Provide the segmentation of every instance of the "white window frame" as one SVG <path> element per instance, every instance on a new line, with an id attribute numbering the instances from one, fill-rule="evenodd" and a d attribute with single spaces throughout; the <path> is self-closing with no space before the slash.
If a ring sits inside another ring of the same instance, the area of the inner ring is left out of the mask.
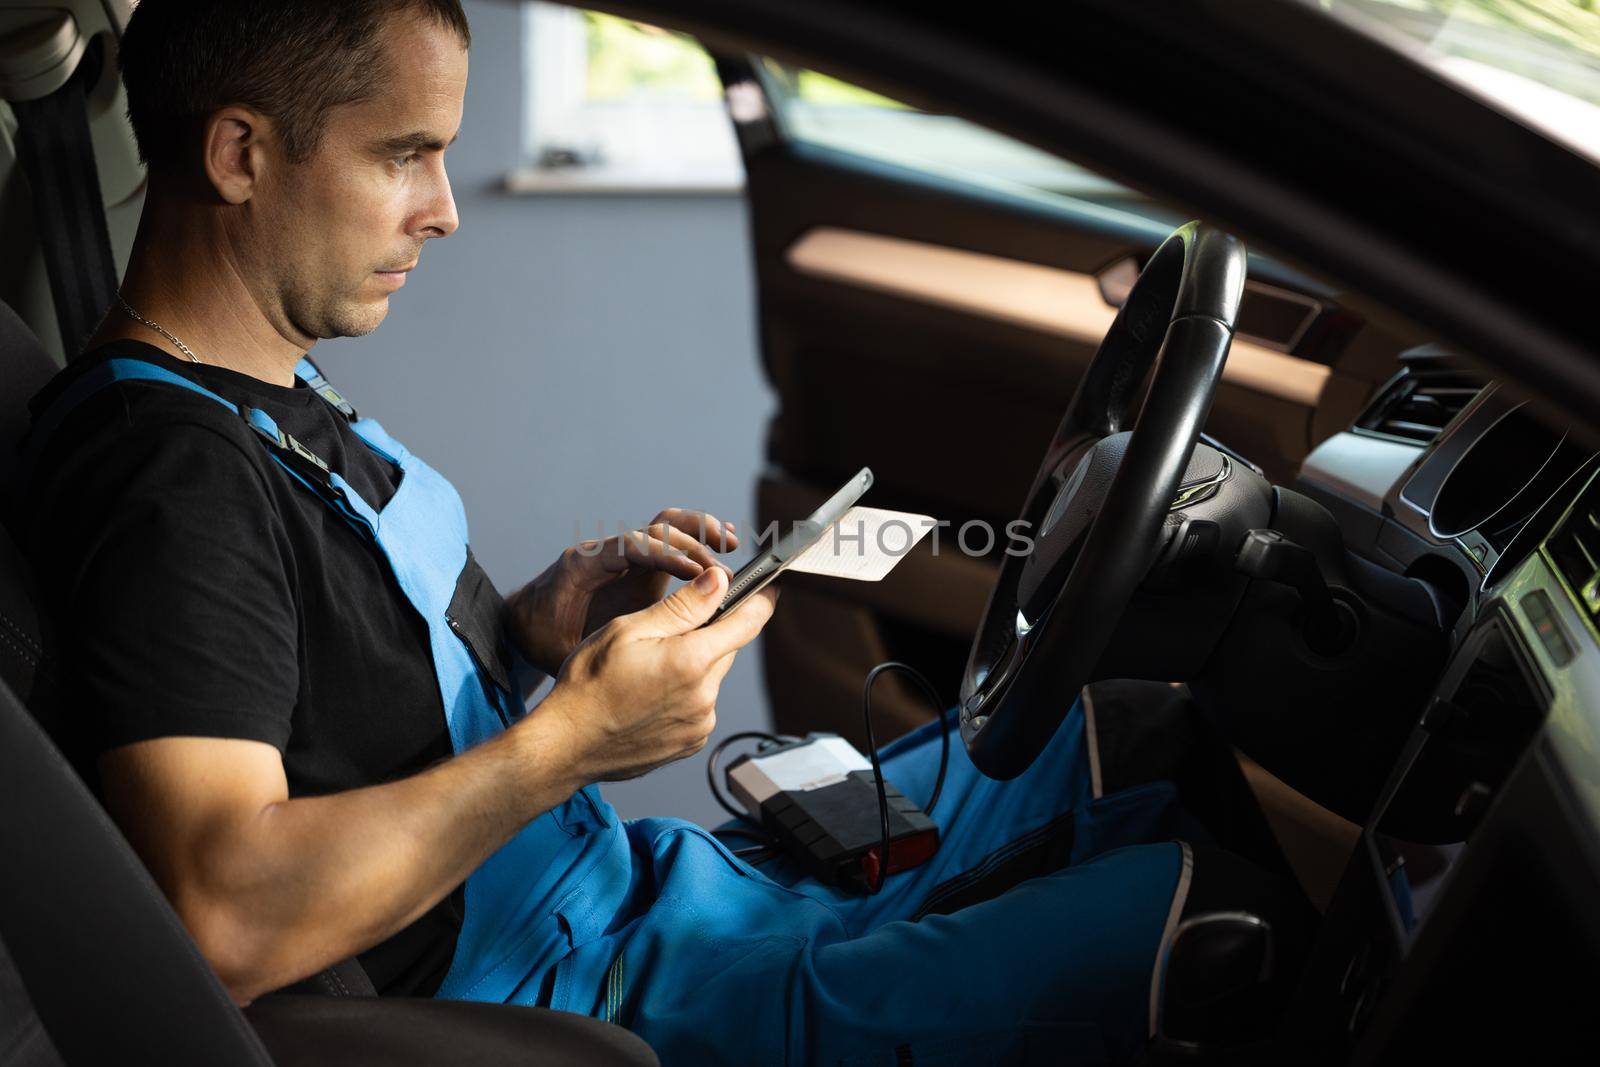
<path id="1" fill-rule="evenodd" d="M 743 166 L 732 124 L 721 100 L 695 101 L 659 99 L 601 102 L 586 100 L 587 48 L 584 18 L 578 8 L 533 0 L 523 0 L 523 166 L 507 178 L 507 188 L 519 192 L 594 192 L 735 193 L 744 188 Z M 559 166 L 544 165 L 552 149 L 598 159 Z"/>

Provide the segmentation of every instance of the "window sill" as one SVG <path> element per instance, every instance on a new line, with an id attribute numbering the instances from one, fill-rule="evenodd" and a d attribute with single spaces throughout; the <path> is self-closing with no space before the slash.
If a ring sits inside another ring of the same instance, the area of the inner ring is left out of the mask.
<path id="1" fill-rule="evenodd" d="M 592 167 L 546 168 L 527 167 L 508 172 L 502 185 L 506 192 L 518 195 L 598 195 L 709 196 L 742 194 L 745 184 L 743 173 L 722 168 L 672 170 L 619 167 Z"/>

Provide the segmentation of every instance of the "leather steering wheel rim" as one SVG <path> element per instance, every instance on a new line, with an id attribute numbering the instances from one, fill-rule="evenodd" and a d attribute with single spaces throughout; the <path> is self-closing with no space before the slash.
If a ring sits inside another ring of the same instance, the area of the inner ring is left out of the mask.
<path id="1" fill-rule="evenodd" d="M 1147 573 L 1161 543 L 1162 528 L 1209 410 L 1230 346 L 1247 268 L 1245 248 L 1235 237 L 1198 222 L 1189 222 L 1165 239 L 1144 268 L 1094 355 L 1045 454 L 1020 517 L 1037 537 L 1031 554 L 1006 554 L 963 673 L 960 709 L 961 736 L 975 765 L 990 778 L 1010 779 L 1027 769 L 1055 733 L 1079 691 L 1090 681 L 1127 603 Z M 1081 490 L 1094 471 L 1109 479 L 1096 510 Z M 1135 411 L 1151 364 L 1155 367 L 1142 407 Z"/>

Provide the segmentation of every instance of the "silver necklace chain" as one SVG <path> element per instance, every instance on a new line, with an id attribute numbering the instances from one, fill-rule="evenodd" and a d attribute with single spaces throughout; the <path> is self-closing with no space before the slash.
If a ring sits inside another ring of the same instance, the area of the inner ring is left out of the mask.
<path id="1" fill-rule="evenodd" d="M 203 362 L 180 340 L 166 329 L 154 321 L 145 318 L 133 309 L 118 291 L 117 299 L 123 311 L 130 317 L 163 336 L 173 344 L 186 356 L 193 362 L 198 364 Z"/>

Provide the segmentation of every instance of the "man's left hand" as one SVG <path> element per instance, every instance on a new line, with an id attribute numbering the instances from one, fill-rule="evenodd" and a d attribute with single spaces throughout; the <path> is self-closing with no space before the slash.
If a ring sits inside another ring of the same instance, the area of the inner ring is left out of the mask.
<path id="1" fill-rule="evenodd" d="M 721 522 L 707 512 L 671 507 L 660 512 L 647 527 L 604 539 L 587 540 L 565 550 L 554 564 L 508 599 L 508 631 L 525 659 L 548 675 L 556 675 L 568 655 L 587 635 L 618 616 L 641 610 L 665 596 L 671 578 L 691 580 L 713 565 L 730 570 L 716 558 L 713 550 L 727 552 L 739 546 L 733 524 Z"/>

